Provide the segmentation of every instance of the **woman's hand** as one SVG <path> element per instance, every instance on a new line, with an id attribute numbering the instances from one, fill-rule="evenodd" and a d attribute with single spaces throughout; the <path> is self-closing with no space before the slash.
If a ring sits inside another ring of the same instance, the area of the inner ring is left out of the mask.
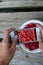
<path id="1" fill-rule="evenodd" d="M 9 29 L 4 32 L 4 36 L 2 42 L 0 42 L 0 65 L 8 65 L 10 61 L 13 57 L 16 50 L 16 45 L 17 40 L 16 36 L 13 40 L 12 38 L 12 44 L 10 46 L 9 40 L 9 36 L 10 32 L 15 30 L 15 28 L 11 28 Z"/>
<path id="2" fill-rule="evenodd" d="M 41 32 L 39 34 L 39 46 L 43 54 L 43 26 L 39 24 L 36 24 L 37 27 L 40 28 Z"/>

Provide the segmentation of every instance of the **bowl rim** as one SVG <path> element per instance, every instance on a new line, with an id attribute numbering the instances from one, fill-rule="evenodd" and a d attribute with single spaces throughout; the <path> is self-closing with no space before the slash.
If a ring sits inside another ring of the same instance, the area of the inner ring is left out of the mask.
<path id="1" fill-rule="evenodd" d="M 42 25 L 43 25 L 43 22 L 38 20 L 31 20 L 24 22 L 20 27 L 19 29 L 23 29 L 27 24 L 32 23 L 38 23 Z M 39 49 L 39 48 L 35 50 L 31 51 L 24 46 L 24 44 L 19 44 L 21 45 L 19 46 L 27 52 L 34 53 L 38 53 L 42 51 Z"/>

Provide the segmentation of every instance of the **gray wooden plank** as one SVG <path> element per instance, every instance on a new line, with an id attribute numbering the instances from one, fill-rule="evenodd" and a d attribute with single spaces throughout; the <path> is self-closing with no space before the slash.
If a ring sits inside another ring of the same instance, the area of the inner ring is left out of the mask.
<path id="1" fill-rule="evenodd" d="M 40 0 L 36 1 L 35 0 L 33 1 L 13 1 L 1 2 L 0 4 L 0 8 L 13 7 L 25 7 L 38 6 L 43 6 L 43 1 L 38 1 Z"/>
<path id="2" fill-rule="evenodd" d="M 2 0 L 2 1 L 42 1 L 42 0 Z M 1 1 L 1 0 L 0 0 Z"/>
<path id="3" fill-rule="evenodd" d="M 26 18 L 42 18 L 43 16 L 43 11 L 41 12 L 24 12 L 12 13 L 0 13 L 0 20 L 4 21 L 2 20 L 7 21 L 7 20 L 11 21 L 14 20 L 12 21 L 17 20 L 21 19 L 22 20 Z M 18 18 L 19 18 L 20 19 L 18 19 Z"/>

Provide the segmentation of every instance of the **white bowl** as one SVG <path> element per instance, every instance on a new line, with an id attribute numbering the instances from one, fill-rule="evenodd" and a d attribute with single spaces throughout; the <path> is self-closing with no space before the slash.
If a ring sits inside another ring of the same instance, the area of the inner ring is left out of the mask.
<path id="1" fill-rule="evenodd" d="M 21 25 L 19 29 L 23 29 L 27 24 L 34 23 L 38 23 L 42 25 L 43 25 L 43 22 L 42 22 L 38 20 L 28 20 L 30 21 L 26 21 L 23 25 Z M 42 51 L 39 49 L 39 48 L 35 50 L 31 51 L 30 50 L 26 48 L 24 44 L 20 44 L 21 48 L 22 48 L 26 51 L 32 53 L 38 53 Z"/>

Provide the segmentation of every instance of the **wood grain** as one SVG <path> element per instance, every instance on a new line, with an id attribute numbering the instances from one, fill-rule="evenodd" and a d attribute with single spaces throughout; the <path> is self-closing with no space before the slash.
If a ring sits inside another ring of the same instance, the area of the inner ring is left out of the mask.
<path id="1" fill-rule="evenodd" d="M 43 6 L 43 1 L 37 0 L 29 0 L 25 1 L 27 0 L 23 0 L 19 1 L 21 0 L 17 1 L 19 0 L 13 1 L 9 1 L 5 0 L 5 3 L 4 1 L 0 3 L 0 8 L 13 7 L 26 7 L 39 6 Z"/>
<path id="2" fill-rule="evenodd" d="M 43 22 L 43 12 L 22 12 L 18 13 L 0 13 L 0 37 L 3 37 L 3 32 L 7 29 L 13 27 L 18 28 L 25 22 L 29 20 L 34 19 L 42 20 Z"/>

